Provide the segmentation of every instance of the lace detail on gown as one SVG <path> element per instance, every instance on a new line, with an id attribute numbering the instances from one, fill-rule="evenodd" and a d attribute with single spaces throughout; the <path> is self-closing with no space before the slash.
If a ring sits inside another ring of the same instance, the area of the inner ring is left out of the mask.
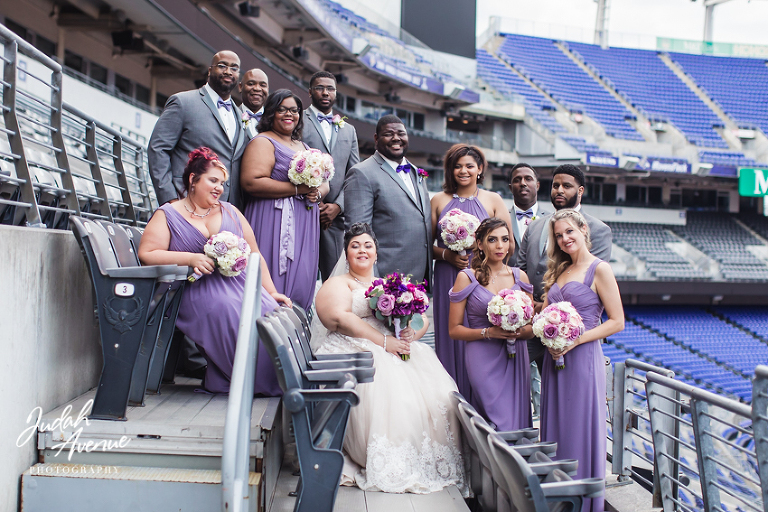
<path id="1" fill-rule="evenodd" d="M 445 371 L 431 348 L 420 342 L 411 343 L 411 360 L 405 362 L 368 340 L 346 336 L 332 331 L 318 349 L 317 353 L 336 353 L 366 351 L 373 352 L 376 371 L 374 382 L 357 386 L 361 400 L 359 405 L 351 409 L 347 434 L 344 445 L 345 463 L 342 485 L 356 485 L 364 490 L 397 493 L 428 493 L 438 491 L 449 485 L 457 485 L 464 496 L 468 495 L 460 446 L 460 427 L 455 412 L 451 409 L 450 393 L 456 389 L 455 383 Z M 364 296 L 364 289 L 353 290 L 352 312 L 382 333 L 393 334 L 374 317 Z"/>

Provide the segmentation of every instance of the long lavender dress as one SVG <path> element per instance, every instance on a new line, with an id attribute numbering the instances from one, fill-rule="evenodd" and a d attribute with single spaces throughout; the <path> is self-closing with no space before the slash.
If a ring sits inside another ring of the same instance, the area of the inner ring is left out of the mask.
<path id="1" fill-rule="evenodd" d="M 472 390 L 465 366 L 465 341 L 451 339 L 448 332 L 448 321 L 450 306 L 449 292 L 455 283 L 459 270 L 448 262 L 441 260 L 435 262 L 433 282 L 433 306 L 435 338 L 435 350 L 439 359 L 447 371 L 456 382 L 460 392 L 465 398 L 474 404 L 476 400 L 472 397 Z M 437 243 L 439 248 L 447 248 L 441 237 L 439 222 L 450 210 L 455 208 L 474 215 L 481 221 L 489 217 L 487 212 L 476 196 L 469 198 L 462 198 L 455 195 L 453 199 L 447 204 L 440 214 L 436 231 Z"/>
<path id="2" fill-rule="evenodd" d="M 261 251 L 265 258 L 276 289 L 287 296 L 295 303 L 308 311 L 313 301 L 319 261 L 319 241 L 320 233 L 319 210 L 315 204 L 309 211 L 303 197 L 290 196 L 278 199 L 247 197 L 244 213 L 254 232 Z M 274 145 L 275 164 L 270 177 L 275 180 L 288 182 L 288 171 L 291 160 L 296 152 L 276 140 L 264 135 L 257 135 L 269 140 Z"/>
<path id="3" fill-rule="evenodd" d="M 550 354 L 545 354 L 542 375 L 541 416 L 541 436 L 543 440 L 558 442 L 557 459 L 577 459 L 579 463 L 576 478 L 605 477 L 606 457 L 606 386 L 605 363 L 600 343 L 598 340 L 578 345 L 564 356 L 565 368 L 558 371 Z M 548 303 L 569 301 L 581 315 L 586 331 L 597 326 L 604 308 L 599 297 L 590 287 L 594 279 L 595 269 L 602 260 L 596 260 L 589 266 L 583 283 L 575 281 L 567 283 L 561 288 L 555 283 L 548 292 Z M 604 497 L 584 501 L 583 512 L 602 512 L 604 508 Z"/>
<path id="4" fill-rule="evenodd" d="M 509 359 L 506 347 L 506 340 L 493 339 L 466 342 L 465 355 L 466 368 L 477 408 L 485 418 L 494 423 L 499 431 L 516 430 L 532 426 L 530 403 L 530 365 L 526 340 L 516 340 L 516 356 Z M 487 305 L 495 294 L 479 284 L 472 270 L 462 270 L 472 280 L 468 286 L 459 292 L 449 291 L 451 302 L 460 302 L 466 299 L 466 310 L 465 326 L 475 329 L 492 326 L 487 317 Z M 520 270 L 514 266 L 512 270 L 515 280 L 512 290 L 518 289 L 528 293 L 533 293 L 533 286 L 520 281 Z"/>
<path id="5" fill-rule="evenodd" d="M 195 342 L 208 363 L 204 381 L 205 390 L 215 393 L 228 393 L 235 353 L 243 297 L 246 272 L 234 277 L 224 277 L 217 270 L 186 286 L 183 293 L 176 324 L 181 331 Z M 171 236 L 169 250 L 182 252 L 203 253 L 203 247 L 208 239 L 167 202 L 159 208 L 164 211 Z M 260 343 L 259 348 L 254 393 L 269 396 L 281 396 L 281 392 L 271 360 L 265 348 Z M 222 201 L 222 223 L 219 231 L 229 231 L 243 237 L 243 232 L 234 207 L 229 203 Z M 262 288 L 262 315 L 278 307 L 277 301 Z"/>

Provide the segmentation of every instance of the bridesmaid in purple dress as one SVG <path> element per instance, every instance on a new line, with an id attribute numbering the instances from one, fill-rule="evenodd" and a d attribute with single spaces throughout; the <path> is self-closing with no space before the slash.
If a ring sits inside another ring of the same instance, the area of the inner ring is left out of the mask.
<path id="1" fill-rule="evenodd" d="M 500 218 L 508 223 L 512 222 L 509 213 L 500 195 L 478 188 L 483 181 L 486 162 L 484 155 L 478 147 L 462 144 L 456 144 L 449 149 L 444 158 L 444 177 L 443 192 L 437 193 L 431 200 L 431 211 L 432 231 L 438 244 L 433 247 L 434 271 L 433 294 L 433 307 L 435 338 L 435 349 L 442 364 L 455 381 L 462 395 L 475 404 L 465 366 L 464 342 L 451 339 L 448 332 L 448 320 L 450 305 L 448 293 L 454 283 L 459 272 L 469 266 L 471 250 L 467 250 L 467 255 L 463 256 L 447 248 L 442 239 L 438 222 L 451 210 L 455 208 L 474 215 L 481 221 L 490 216 Z"/>
<path id="2" fill-rule="evenodd" d="M 516 430 L 532 426 L 530 402 L 530 363 L 525 339 L 519 337 L 520 333 L 507 331 L 490 323 L 487 316 L 487 306 L 492 297 L 503 289 L 521 290 L 531 295 L 533 290 L 526 274 L 519 269 L 504 264 L 514 245 L 507 222 L 497 218 L 490 218 L 483 221 L 476 232 L 477 246 L 473 253 L 472 268 L 461 271 L 450 294 L 449 332 L 452 338 L 465 341 L 465 360 L 467 372 L 478 411 L 501 431 Z M 507 340 L 515 340 L 515 358 L 509 358 L 507 348 Z"/>
<path id="3" fill-rule="evenodd" d="M 229 203 L 219 200 L 228 173 L 214 152 L 207 148 L 199 148 L 191 152 L 183 177 L 186 195 L 184 199 L 162 205 L 152 217 L 146 227 L 138 251 L 142 263 L 150 265 L 173 264 L 192 267 L 202 278 L 184 288 L 176 325 L 186 335 L 195 342 L 208 363 L 204 381 L 205 390 L 215 393 L 228 393 L 239 326 L 246 272 L 234 277 L 225 277 L 215 270 L 214 261 L 203 253 L 203 246 L 211 236 L 222 231 L 229 231 L 245 239 L 253 252 L 258 253 L 259 249 L 251 229 L 242 214 Z M 270 358 L 265 349 L 260 344 L 254 393 L 278 397 L 281 393 Z M 262 314 L 278 308 L 278 301 L 290 307 L 291 301 L 276 290 L 262 257 Z"/>
<path id="4" fill-rule="evenodd" d="M 609 264 L 590 255 L 589 227 L 581 214 L 571 209 L 562 209 L 553 215 L 549 225 L 549 263 L 544 278 L 546 297 L 543 307 L 555 302 L 569 301 L 582 317 L 586 332 L 573 344 L 560 351 L 549 349 L 550 357 L 545 356 L 542 372 L 541 419 L 541 439 L 558 442 L 557 459 L 577 459 L 579 463 L 576 478 L 605 478 L 606 456 L 606 385 L 605 362 L 599 340 L 624 329 L 624 315 L 619 289 Z M 604 508 L 604 498 L 585 500 L 583 511 L 602 512 Z M 555 360 L 564 354 L 565 369 L 555 368 Z M 604 308 L 607 314 L 607 322 L 599 323 Z"/>
<path id="5" fill-rule="evenodd" d="M 318 271 L 320 230 L 318 202 L 329 190 L 327 182 L 318 188 L 292 184 L 288 178 L 288 170 L 292 159 L 297 152 L 308 148 L 300 139 L 303 128 L 301 100 L 288 89 L 279 89 L 268 96 L 264 108 L 264 112 L 257 129 L 260 133 L 247 146 L 241 162 L 241 185 L 246 197 L 244 213 L 260 243 L 277 289 L 308 311 L 313 301 Z"/>

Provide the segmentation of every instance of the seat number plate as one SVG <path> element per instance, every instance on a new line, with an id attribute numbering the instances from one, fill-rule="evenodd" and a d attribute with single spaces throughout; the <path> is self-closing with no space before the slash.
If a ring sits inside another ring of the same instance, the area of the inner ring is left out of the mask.
<path id="1" fill-rule="evenodd" d="M 122 297 L 132 297 L 134 294 L 134 285 L 130 283 L 117 283 L 115 286 L 115 292 L 114 290 L 115 295 Z"/>

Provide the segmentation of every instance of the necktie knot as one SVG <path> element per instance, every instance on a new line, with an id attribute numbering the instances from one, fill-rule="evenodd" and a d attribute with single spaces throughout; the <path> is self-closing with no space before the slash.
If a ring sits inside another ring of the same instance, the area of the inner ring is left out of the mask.
<path id="1" fill-rule="evenodd" d="M 217 108 L 220 108 L 224 107 L 230 113 L 232 108 L 231 101 L 223 101 L 220 97 L 217 102 Z"/>
<path id="2" fill-rule="evenodd" d="M 333 116 L 334 115 L 325 115 L 321 113 L 320 112 L 317 116 L 318 122 L 323 123 L 321 122 L 326 122 L 330 125 L 332 124 Z"/>
<path id="3" fill-rule="evenodd" d="M 401 165 L 397 166 L 396 171 L 396 172 L 401 173 L 399 172 L 409 173 L 411 169 L 411 165 L 409 164 L 404 164 L 406 165 Z"/>
<path id="4" fill-rule="evenodd" d="M 521 220 L 525 217 L 529 219 L 533 218 L 533 211 L 531 207 L 530 209 L 520 212 L 522 211 L 517 211 L 515 212 L 517 220 Z"/>

